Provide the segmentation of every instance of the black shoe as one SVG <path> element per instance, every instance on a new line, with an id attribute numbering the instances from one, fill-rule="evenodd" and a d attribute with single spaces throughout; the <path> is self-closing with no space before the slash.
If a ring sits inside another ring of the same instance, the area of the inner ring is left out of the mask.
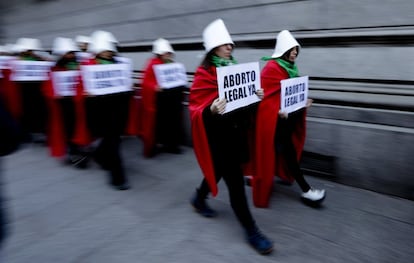
<path id="1" fill-rule="evenodd" d="M 267 237 L 263 235 L 257 227 L 255 227 L 250 230 L 247 230 L 246 233 L 248 243 L 259 253 L 263 255 L 270 254 L 273 250 L 273 243 Z"/>
<path id="2" fill-rule="evenodd" d="M 125 183 L 119 184 L 115 184 L 111 183 L 112 187 L 116 189 L 117 190 L 118 190 L 122 191 L 127 190 L 131 188 L 130 186 L 126 181 Z"/>
<path id="3" fill-rule="evenodd" d="M 177 146 L 178 147 L 165 147 L 163 150 L 164 152 L 174 154 L 180 154 L 182 153 L 181 149 Z"/>
<path id="4" fill-rule="evenodd" d="M 75 167 L 80 169 L 84 169 L 88 168 L 89 162 L 89 158 L 86 156 L 82 156 L 77 162 L 73 164 Z"/>
<path id="5" fill-rule="evenodd" d="M 190 201 L 191 205 L 192 205 L 196 212 L 205 217 L 211 218 L 217 216 L 217 212 L 209 207 L 206 202 L 205 199 L 202 199 L 198 198 L 198 191 L 196 191 L 196 192 Z"/>
<path id="6" fill-rule="evenodd" d="M 66 160 L 66 163 L 80 169 L 85 169 L 87 168 L 89 163 L 89 159 L 88 156 L 84 155 L 69 155 Z"/>

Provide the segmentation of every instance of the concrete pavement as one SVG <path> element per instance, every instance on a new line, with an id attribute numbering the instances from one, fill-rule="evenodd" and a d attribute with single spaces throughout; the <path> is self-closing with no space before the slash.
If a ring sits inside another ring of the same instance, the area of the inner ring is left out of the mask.
<path id="1" fill-rule="evenodd" d="M 137 138 L 125 138 L 123 142 L 123 152 L 125 164 L 132 187 L 129 191 L 116 191 L 109 187 L 105 173 L 94 163 L 86 170 L 75 169 L 49 157 L 46 148 L 37 144 L 25 145 L 21 150 L 2 159 L 3 188 L 10 220 L 10 232 L 0 257 L 3 262 L 12 263 L 34 262 L 38 263 L 141 262 L 293 262 L 385 262 L 412 263 L 414 258 L 414 202 L 309 177 L 310 184 L 327 189 L 327 197 L 321 209 L 308 208 L 299 201 L 299 187 L 275 184 L 270 207 L 266 209 L 255 208 L 251 205 L 253 215 L 262 231 L 274 241 L 275 251 L 269 256 L 258 255 L 244 240 L 243 233 L 231 210 L 225 185 L 221 181 L 218 197 L 209 199 L 209 203 L 220 215 L 213 219 L 203 218 L 194 212 L 187 201 L 200 181 L 202 176 L 191 148 L 185 148 L 182 155 L 161 154 L 152 159 L 141 158 L 142 145 Z M 247 192 L 251 201 L 251 189 L 246 186 Z"/>

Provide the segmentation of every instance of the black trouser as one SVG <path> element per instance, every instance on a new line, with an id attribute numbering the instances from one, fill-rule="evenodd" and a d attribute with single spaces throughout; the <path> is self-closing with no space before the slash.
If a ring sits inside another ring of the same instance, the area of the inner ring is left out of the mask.
<path id="1" fill-rule="evenodd" d="M 218 183 L 222 177 L 223 178 L 227 186 L 229 193 L 230 203 L 233 210 L 235 214 L 242 226 L 246 229 L 251 229 L 255 226 L 255 222 L 251 214 L 246 196 L 245 189 L 245 185 L 243 172 L 240 164 L 234 163 L 228 163 L 223 160 L 215 162 L 215 168 L 216 182 Z M 205 199 L 210 191 L 207 181 L 204 178 L 198 190 L 198 198 Z"/>
<path id="2" fill-rule="evenodd" d="M 59 103 L 61 110 L 63 119 L 64 129 L 66 138 L 66 143 L 68 146 L 68 153 L 71 154 L 78 154 L 80 150 L 78 146 L 71 141 L 74 135 L 76 117 L 75 116 L 75 110 L 74 101 L 72 97 L 65 97 L 60 99 L 59 98 Z"/>
<path id="3" fill-rule="evenodd" d="M 45 134 L 46 130 L 47 110 L 46 101 L 41 88 L 41 82 L 23 82 L 19 83 L 19 87 L 21 94 L 22 110 L 21 125 L 24 133 L 28 135 L 31 133 L 41 133 Z"/>
<path id="4" fill-rule="evenodd" d="M 300 168 L 299 160 L 298 162 L 297 157 L 297 153 L 294 145 L 292 139 L 292 135 L 296 126 L 296 122 L 301 121 L 301 112 L 290 114 L 288 118 L 284 119 L 279 117 L 277 127 L 275 139 L 274 143 L 276 151 L 280 154 L 283 155 L 286 162 L 287 167 L 290 173 L 295 179 L 299 186 L 303 192 L 307 192 L 310 188 L 309 184 L 306 181 Z"/>
<path id="5" fill-rule="evenodd" d="M 96 155 L 98 159 L 104 167 L 105 169 L 109 171 L 111 176 L 110 183 L 114 185 L 119 185 L 123 184 L 127 181 L 126 179 L 123 165 L 120 150 L 120 145 L 121 141 L 120 136 L 115 136 L 107 135 L 103 137 L 94 154 Z"/>
<path id="6" fill-rule="evenodd" d="M 156 136 L 156 141 L 161 144 L 168 149 L 174 149 L 178 148 L 181 143 L 182 139 L 182 88 L 180 87 L 176 87 L 178 88 L 166 89 L 161 92 L 158 92 L 157 97 L 157 102 L 156 126 L 155 130 Z"/>
<path id="7" fill-rule="evenodd" d="M 124 130 L 126 123 L 128 112 L 130 93 L 126 92 L 127 93 L 122 93 L 91 97 L 86 100 L 87 120 L 89 129 L 94 137 L 101 138 L 100 143 L 95 152 L 95 156 L 102 166 L 111 173 L 111 184 L 118 185 L 125 183 L 126 179 L 120 151 L 121 135 Z"/>

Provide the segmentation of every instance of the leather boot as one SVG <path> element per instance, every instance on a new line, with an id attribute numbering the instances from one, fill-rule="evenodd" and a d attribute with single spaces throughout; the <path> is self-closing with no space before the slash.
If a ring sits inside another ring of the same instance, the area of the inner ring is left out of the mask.
<path id="1" fill-rule="evenodd" d="M 206 198 L 200 198 L 199 191 L 198 189 L 197 189 L 190 201 L 191 205 L 192 205 L 196 212 L 205 217 L 209 217 L 208 218 L 217 216 L 217 212 L 209 207 L 207 203 L 206 202 Z"/>
<path id="2" fill-rule="evenodd" d="M 264 255 L 267 254 L 271 253 L 273 250 L 273 242 L 269 240 L 266 236 L 261 233 L 261 232 L 256 225 L 250 229 L 246 229 L 246 238 L 249 244 L 259 253 Z"/>

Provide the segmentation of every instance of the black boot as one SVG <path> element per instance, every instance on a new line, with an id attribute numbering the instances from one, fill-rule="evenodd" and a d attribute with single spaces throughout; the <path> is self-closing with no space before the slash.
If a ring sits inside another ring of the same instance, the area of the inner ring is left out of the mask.
<path id="1" fill-rule="evenodd" d="M 125 174 L 124 169 L 120 160 L 117 161 L 119 162 L 114 162 L 110 164 L 112 165 L 109 170 L 111 183 L 111 184 L 115 189 L 120 190 L 128 190 L 130 187 L 127 178 Z"/>
<path id="2" fill-rule="evenodd" d="M 206 202 L 206 198 L 200 198 L 199 195 L 199 191 L 198 188 L 190 201 L 191 204 L 194 208 L 196 212 L 205 217 L 215 217 L 217 216 L 217 212 L 209 207 Z"/>
<path id="3" fill-rule="evenodd" d="M 273 243 L 264 235 L 263 235 L 256 225 L 250 229 L 246 229 L 246 238 L 249 244 L 258 252 L 263 255 L 271 253 L 273 250 Z"/>

